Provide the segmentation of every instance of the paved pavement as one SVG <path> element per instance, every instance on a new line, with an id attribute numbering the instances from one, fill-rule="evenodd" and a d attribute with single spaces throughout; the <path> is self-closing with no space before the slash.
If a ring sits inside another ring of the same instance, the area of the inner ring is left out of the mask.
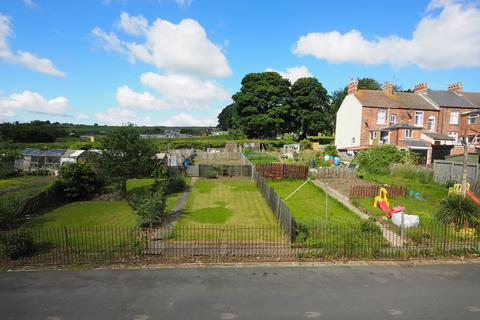
<path id="1" fill-rule="evenodd" d="M 480 319 L 480 264 L 409 266 L 330 266 L 308 267 L 249 267 L 157 269 L 17 272 L 0 273 L 0 310 L 2 319 L 46 319 L 50 320 L 69 319 L 132 319 L 139 320 L 164 319 L 367 319 Z"/>

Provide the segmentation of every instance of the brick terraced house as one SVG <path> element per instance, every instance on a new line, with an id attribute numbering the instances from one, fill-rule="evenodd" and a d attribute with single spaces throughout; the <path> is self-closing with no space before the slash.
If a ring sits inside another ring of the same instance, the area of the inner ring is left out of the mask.
<path id="1" fill-rule="evenodd" d="M 419 154 L 421 163 L 429 164 L 436 159 L 443 159 L 447 155 L 463 152 L 460 141 L 461 137 L 468 136 L 471 143 L 480 147 L 480 139 L 476 140 L 476 135 L 480 133 L 480 92 L 463 92 L 463 86 L 460 82 L 449 86 L 447 90 L 429 90 L 426 82 L 416 85 L 413 92 L 394 92 L 394 84 L 385 82 L 381 90 L 357 90 L 358 81 L 354 80 L 348 84 L 348 94 L 345 98 L 337 113 L 335 144 L 339 150 L 352 151 L 366 149 L 372 146 L 382 144 L 392 144 L 401 149 L 413 151 Z"/>

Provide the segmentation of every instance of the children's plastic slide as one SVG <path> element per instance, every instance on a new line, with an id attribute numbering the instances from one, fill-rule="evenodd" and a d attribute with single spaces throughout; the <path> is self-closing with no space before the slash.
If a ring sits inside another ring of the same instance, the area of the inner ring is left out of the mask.
<path id="1" fill-rule="evenodd" d="M 469 198 L 473 200 L 477 205 L 480 205 L 480 200 L 475 194 L 470 191 L 467 191 L 466 194 Z"/>

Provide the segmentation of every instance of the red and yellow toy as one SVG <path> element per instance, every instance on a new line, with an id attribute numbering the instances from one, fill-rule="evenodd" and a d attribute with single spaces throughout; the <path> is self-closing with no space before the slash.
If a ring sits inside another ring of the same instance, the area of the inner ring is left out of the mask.
<path id="1" fill-rule="evenodd" d="M 394 213 L 403 212 L 405 209 L 405 207 L 399 206 L 393 207 L 395 208 L 390 208 L 390 204 L 387 197 L 387 193 L 388 193 L 386 189 L 382 187 L 382 188 L 379 189 L 379 194 L 375 197 L 373 207 L 378 207 L 383 211 L 387 213 L 387 218 L 391 218 L 391 217 Z"/>

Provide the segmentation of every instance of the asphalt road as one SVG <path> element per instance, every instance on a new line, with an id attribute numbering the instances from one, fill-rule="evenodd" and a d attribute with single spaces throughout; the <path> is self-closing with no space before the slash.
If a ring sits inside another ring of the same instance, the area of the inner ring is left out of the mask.
<path id="1" fill-rule="evenodd" d="M 480 319 L 480 264 L 457 264 L 453 265 L 407 266 L 350 266 L 214 268 L 148 269 L 67 271 L 13 272 L 0 273 L 0 319 L 46 319 L 50 320 L 69 319 L 133 319 L 137 320 L 168 319 L 368 319 Z"/>

